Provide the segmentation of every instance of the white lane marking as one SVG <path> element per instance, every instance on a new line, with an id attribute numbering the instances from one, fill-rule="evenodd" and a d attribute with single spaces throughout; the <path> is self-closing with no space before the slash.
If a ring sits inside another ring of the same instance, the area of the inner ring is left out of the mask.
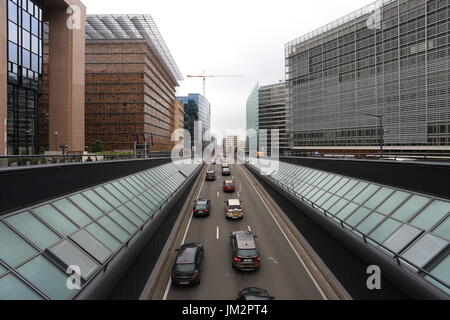
<path id="1" fill-rule="evenodd" d="M 251 228 L 252 227 L 248 226 L 248 231 L 251 232 L 252 232 Z"/>
<path id="2" fill-rule="evenodd" d="M 217 226 L 216 231 L 216 237 L 218 241 L 219 238 L 219 226 Z"/>
<path id="3" fill-rule="evenodd" d="M 217 197 L 220 197 L 220 192 L 218 191 L 217 193 Z"/>
<path id="4" fill-rule="evenodd" d="M 183 245 L 186 239 L 188 231 L 189 230 L 193 215 L 191 214 L 190 213 L 190 218 L 186 229 L 183 237 L 181 245 Z M 171 279 L 169 276 L 169 280 L 163 297 L 163 300 L 167 300 L 167 296 L 168 296 L 171 285 Z M 206 180 L 202 179 L 202 183 L 198 193 L 196 199 L 198 199 L 202 190 L 204 183 L 204 181 Z"/>
<path id="5" fill-rule="evenodd" d="M 286 234 L 278 222 L 275 218 L 272 212 L 269 208 L 267 204 L 250 179 L 250 178 L 246 172 L 240 168 L 239 168 L 242 172 L 245 175 L 255 191 L 270 214 L 272 218 L 289 244 L 291 248 L 302 265 L 318 290 L 324 300 L 328 300 L 323 291 L 318 284 L 316 280 L 313 276 L 311 272 L 306 264 L 303 260 Z"/>

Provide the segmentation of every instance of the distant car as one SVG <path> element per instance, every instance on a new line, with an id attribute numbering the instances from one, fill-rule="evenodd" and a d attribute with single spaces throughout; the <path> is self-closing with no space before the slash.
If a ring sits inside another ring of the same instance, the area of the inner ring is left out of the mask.
<path id="1" fill-rule="evenodd" d="M 223 184 L 223 191 L 226 192 L 235 192 L 235 185 L 233 180 L 225 180 Z"/>
<path id="2" fill-rule="evenodd" d="M 274 297 L 270 295 L 266 289 L 259 288 L 255 287 L 249 287 L 251 288 L 246 288 L 241 290 L 238 294 L 237 300 L 274 300 Z"/>
<path id="3" fill-rule="evenodd" d="M 227 219 L 242 219 L 244 215 L 244 211 L 242 207 L 241 202 L 239 199 L 229 199 L 225 201 L 225 215 Z"/>
<path id="4" fill-rule="evenodd" d="M 195 204 L 193 208 L 193 216 L 198 217 L 202 217 L 209 216 L 210 214 L 210 210 L 211 204 L 210 200 L 206 199 L 199 199 L 195 201 Z"/>
<path id="5" fill-rule="evenodd" d="M 208 181 L 214 181 L 216 180 L 216 176 L 215 171 L 207 171 L 206 174 L 205 180 Z"/>
<path id="6" fill-rule="evenodd" d="M 231 233 L 230 240 L 230 245 L 232 249 L 232 268 L 243 271 L 254 271 L 259 269 L 261 265 L 261 258 L 258 251 L 256 247 L 256 240 L 255 242 L 256 235 L 249 231 L 237 231 Z"/>
<path id="7" fill-rule="evenodd" d="M 177 249 L 177 256 L 174 264 L 172 270 L 171 280 L 173 285 L 182 285 L 186 286 L 199 284 L 200 280 L 201 266 L 204 254 L 204 248 L 202 244 L 196 243 L 189 243 L 181 246 L 180 249 Z"/>
<path id="8" fill-rule="evenodd" d="M 228 167 L 223 167 L 222 170 L 222 176 L 230 176 L 231 174 L 230 168 Z"/>

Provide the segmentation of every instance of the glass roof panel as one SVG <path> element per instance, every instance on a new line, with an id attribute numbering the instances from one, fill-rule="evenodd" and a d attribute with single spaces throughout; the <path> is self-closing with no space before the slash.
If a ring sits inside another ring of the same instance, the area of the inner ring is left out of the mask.
<path id="1" fill-rule="evenodd" d="M 10 266 L 14 267 L 22 263 L 39 252 L 35 249 L 24 240 L 18 235 L 10 229 L 0 222 L 0 259 L 7 263 Z"/>
<path id="2" fill-rule="evenodd" d="M 129 233 L 132 234 L 137 230 L 137 226 L 136 226 L 129 221 L 125 218 L 116 210 L 115 210 L 110 213 L 107 215 L 123 228 Z"/>
<path id="3" fill-rule="evenodd" d="M 109 232 L 117 238 L 123 243 L 123 242 L 127 241 L 130 235 L 124 230 L 121 228 L 107 216 L 104 216 L 98 220 L 98 223 Z"/>
<path id="4" fill-rule="evenodd" d="M 358 205 L 352 202 L 349 202 L 346 207 L 345 207 L 341 210 L 340 211 L 337 215 L 338 218 L 342 220 L 345 220 L 357 207 L 358 209 Z"/>
<path id="5" fill-rule="evenodd" d="M 120 206 L 122 207 L 117 208 L 118 211 L 132 222 L 138 227 L 142 225 L 144 221 L 140 217 L 133 213 L 130 209 L 125 206 Z"/>
<path id="6" fill-rule="evenodd" d="M 376 192 L 373 196 L 364 203 L 364 206 L 370 209 L 374 209 L 380 205 L 388 196 L 392 194 L 393 190 L 393 189 L 382 187 L 381 189 Z"/>
<path id="7" fill-rule="evenodd" d="M 434 236 L 431 234 L 425 234 L 401 255 L 409 261 L 420 267 L 423 267 L 429 262 L 438 254 L 444 249 L 448 246 L 449 242 L 442 239 Z"/>
<path id="8" fill-rule="evenodd" d="M 58 201 L 51 203 L 67 217 L 77 224 L 77 225 L 81 227 L 85 227 L 87 225 L 91 222 L 92 222 L 92 219 L 88 216 L 71 202 L 67 199 L 65 198 Z"/>
<path id="9" fill-rule="evenodd" d="M 364 182 L 360 182 L 357 184 L 350 190 L 345 194 L 345 198 L 349 200 L 352 200 L 368 186 L 368 184 Z M 338 194 L 340 194 L 340 191 L 338 191 Z"/>
<path id="10" fill-rule="evenodd" d="M 400 220 L 404 222 L 408 221 L 408 220 L 423 208 L 430 200 L 430 199 L 422 196 L 414 195 L 411 198 L 392 214 L 392 217 Z"/>
<path id="11" fill-rule="evenodd" d="M 411 224 L 420 228 L 427 230 L 431 229 L 436 223 L 446 216 L 450 211 L 450 202 L 435 200 L 430 204 L 416 217 L 411 221 Z"/>
<path id="12" fill-rule="evenodd" d="M 133 198 L 134 196 L 133 194 L 120 183 L 117 181 L 115 182 L 114 182 L 111 184 L 115 187 L 123 194 L 129 199 Z"/>
<path id="13" fill-rule="evenodd" d="M 104 188 L 103 187 L 99 187 L 94 189 L 99 195 L 114 207 L 120 206 L 121 204 L 122 203 L 113 196 L 113 195 Z"/>
<path id="14" fill-rule="evenodd" d="M 103 213 L 100 209 L 95 206 L 85 197 L 81 194 L 77 194 L 68 198 L 73 201 L 76 205 L 86 212 L 91 218 L 96 219 L 97 219 L 103 215 Z"/>
<path id="15" fill-rule="evenodd" d="M 388 248 L 397 253 L 401 251 L 422 233 L 422 231 L 416 228 L 406 224 L 404 224 L 383 243 L 384 246 Z"/>
<path id="16" fill-rule="evenodd" d="M 84 250 L 101 263 L 104 263 L 107 259 L 107 258 L 111 256 L 112 252 L 105 246 L 93 236 L 88 232 L 83 229 L 76 232 L 78 233 L 73 234 L 70 238 Z"/>
<path id="17" fill-rule="evenodd" d="M 371 197 L 379 188 L 379 186 L 371 184 L 355 198 L 354 199 L 353 201 L 359 204 L 362 204 L 367 201 L 367 199 Z"/>
<path id="18" fill-rule="evenodd" d="M 135 214 L 144 221 L 145 221 L 149 218 L 148 217 L 143 210 L 138 207 L 137 205 L 130 201 L 130 202 L 125 203 L 125 206 L 128 208 Z"/>
<path id="19" fill-rule="evenodd" d="M 63 272 L 41 255 L 39 255 L 19 268 L 18 271 L 23 277 L 32 283 L 53 300 L 60 300 L 69 299 L 76 293 L 73 291 L 68 289 L 67 284 L 68 275 Z"/>
<path id="20" fill-rule="evenodd" d="M 103 213 L 106 213 L 112 210 L 113 208 L 111 205 L 104 200 L 96 193 L 92 190 L 89 190 L 82 193 L 82 194 L 98 207 L 102 210 Z"/>
<path id="21" fill-rule="evenodd" d="M 117 199 L 122 202 L 122 203 L 127 201 L 129 199 L 115 187 L 111 184 L 107 184 L 107 185 L 102 186 Z"/>
<path id="22" fill-rule="evenodd" d="M 121 243 L 117 240 L 97 224 L 93 223 L 86 227 L 86 229 L 90 234 L 113 252 L 120 248 Z"/>
<path id="23" fill-rule="evenodd" d="M 434 234 L 450 241 L 450 215 L 446 220 L 441 223 L 436 229 L 434 229 L 432 233 Z"/>
<path id="24" fill-rule="evenodd" d="M 444 259 L 432 269 L 430 273 L 437 278 L 441 280 L 448 285 L 450 285 L 450 255 L 446 255 L 448 256 Z M 430 277 L 427 276 L 426 279 L 433 283 L 440 288 L 450 295 L 450 288 L 447 288 L 436 281 Z"/>
<path id="25" fill-rule="evenodd" d="M 10 216 L 5 220 L 18 231 L 42 250 L 53 245 L 61 240 L 56 234 L 47 227 L 34 216 L 28 212 L 23 212 Z"/>
<path id="26" fill-rule="evenodd" d="M 380 243 L 384 242 L 388 237 L 402 225 L 402 223 L 390 218 L 387 218 L 383 223 L 374 230 L 372 232 L 370 235 L 371 238 Z"/>
<path id="27" fill-rule="evenodd" d="M 69 220 L 58 211 L 49 204 L 33 209 L 33 212 L 49 225 L 55 230 L 64 236 L 66 236 L 76 231 L 79 228 L 76 226 Z"/>
<path id="28" fill-rule="evenodd" d="M 365 234 L 367 234 L 376 227 L 379 223 L 385 219 L 385 216 L 375 212 L 371 214 L 357 226 L 357 230 Z"/>
<path id="29" fill-rule="evenodd" d="M 42 300 L 43 298 L 14 275 L 8 274 L 0 279 L 0 301 L 7 300 Z"/>
<path id="30" fill-rule="evenodd" d="M 1 276 L 7 272 L 7 269 L 0 264 L 0 276 Z"/>
<path id="31" fill-rule="evenodd" d="M 65 270 L 70 266 L 78 266 L 81 271 L 81 277 L 85 280 L 87 280 L 99 266 L 96 262 L 69 241 L 68 240 L 64 240 L 47 250 L 52 253 L 60 262 L 64 263 Z"/>
<path id="32" fill-rule="evenodd" d="M 385 215 L 389 215 L 403 202 L 408 198 L 411 194 L 401 191 L 396 191 L 385 201 L 376 209 L 379 212 Z"/>
<path id="33" fill-rule="evenodd" d="M 355 211 L 351 216 L 347 218 L 345 222 L 351 226 L 354 227 L 359 224 L 362 220 L 368 216 L 370 212 L 371 211 L 363 207 L 361 207 Z"/>
<path id="34" fill-rule="evenodd" d="M 339 201 L 327 209 L 330 213 L 335 214 L 340 213 L 338 212 L 350 202 L 344 199 L 340 199 Z"/>

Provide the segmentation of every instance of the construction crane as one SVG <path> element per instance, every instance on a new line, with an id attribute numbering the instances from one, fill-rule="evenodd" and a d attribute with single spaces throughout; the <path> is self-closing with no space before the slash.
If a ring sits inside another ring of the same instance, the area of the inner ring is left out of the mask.
<path id="1" fill-rule="evenodd" d="M 243 75 L 206 75 L 204 71 L 203 75 L 187 75 L 188 78 L 203 78 L 203 96 L 206 97 L 206 78 L 223 78 L 227 77 L 232 78 L 243 77 Z"/>

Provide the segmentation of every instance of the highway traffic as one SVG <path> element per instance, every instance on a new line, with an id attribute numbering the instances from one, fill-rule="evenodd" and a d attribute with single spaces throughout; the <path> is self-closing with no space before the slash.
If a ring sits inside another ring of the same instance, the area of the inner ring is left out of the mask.
<path id="1" fill-rule="evenodd" d="M 181 243 L 176 245 L 191 243 L 203 244 L 204 254 L 201 264 L 200 282 L 193 286 L 175 286 L 168 278 L 163 298 L 170 300 L 223 300 L 236 299 L 239 291 L 249 287 L 265 288 L 275 299 L 328 299 L 304 261 L 276 222 L 273 213 L 273 207 L 268 205 L 269 201 L 255 187 L 255 182 L 243 165 L 230 165 L 231 176 L 222 176 L 222 169 L 221 164 L 209 165 L 204 170 L 203 175 L 208 177 L 207 172 L 215 170 L 216 181 L 207 181 L 203 176 L 200 187 L 196 191 L 196 199 L 210 199 L 209 215 L 205 217 L 193 217 L 192 212 L 195 203 L 187 207 L 191 216 L 186 227 L 180 231 L 183 235 Z M 247 231 L 246 233 L 256 235 L 256 245 L 261 261 L 261 265 L 259 269 L 251 271 L 239 271 L 232 268 L 233 251 L 230 245 L 230 235 L 236 231 Z M 243 219 L 226 219 L 225 212 L 225 202 L 230 199 L 236 199 L 240 200 L 244 212 Z M 235 185 L 235 192 L 224 192 L 224 180 L 233 180 Z M 169 259 L 174 261 L 176 253 L 171 252 Z"/>

